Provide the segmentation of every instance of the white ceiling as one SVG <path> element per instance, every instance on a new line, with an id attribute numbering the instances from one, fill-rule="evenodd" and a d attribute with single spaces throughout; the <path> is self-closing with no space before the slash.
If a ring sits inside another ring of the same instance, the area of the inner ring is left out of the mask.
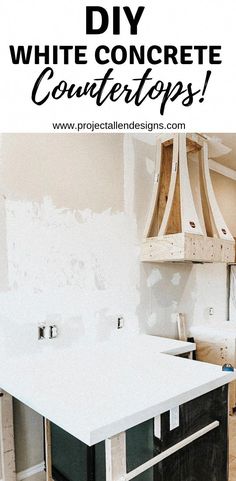
<path id="1" fill-rule="evenodd" d="M 219 157 L 217 157 L 216 161 L 236 171 L 236 133 L 208 133 L 210 134 L 206 134 L 210 137 L 217 137 L 221 139 L 222 143 L 232 149 L 230 153 L 226 155 Z"/>

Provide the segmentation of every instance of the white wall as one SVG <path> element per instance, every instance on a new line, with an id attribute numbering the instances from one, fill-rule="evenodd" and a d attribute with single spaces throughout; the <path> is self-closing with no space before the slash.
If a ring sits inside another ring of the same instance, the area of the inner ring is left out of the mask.
<path id="1" fill-rule="evenodd" d="M 37 340 L 37 326 L 40 321 L 55 322 L 59 328 L 59 337 L 50 348 L 58 352 L 62 346 L 79 345 L 86 337 L 100 342 L 116 334 L 116 321 L 119 314 L 124 315 L 126 335 L 141 331 L 173 337 L 177 335 L 173 314 L 177 312 L 185 312 L 189 323 L 226 319 L 226 267 L 221 265 L 167 264 L 158 265 L 140 264 L 140 245 L 152 187 L 155 152 L 155 146 L 131 135 L 43 134 L 7 134 L 2 136 L 1 161 L 1 190 L 0 215 L 1 226 L 0 255 L 1 270 L 0 279 L 0 338 L 4 340 L 0 347 L 9 353 L 13 349 L 20 355 L 26 348 L 30 358 L 36 350 L 44 351 L 45 345 Z M 39 426 L 39 418 L 32 411 L 24 422 L 24 409 L 18 406 L 16 431 L 17 447 L 17 469 L 21 470 L 40 462 L 41 452 L 39 448 L 42 434 L 38 428 L 32 435 L 33 450 L 27 446 L 27 434 L 30 423 Z M 214 307 L 214 316 L 209 319 L 208 307 Z M 22 439 L 23 423 L 26 437 Z"/>
<path id="2" fill-rule="evenodd" d="M 204 322 L 213 322 L 217 320 L 227 320 L 227 285 L 226 280 L 227 274 L 225 265 L 217 264 L 190 264 L 186 263 L 153 264 L 140 264 L 140 304 L 138 309 L 139 315 L 139 325 L 143 331 L 173 337 L 177 337 L 176 323 L 174 313 L 179 312 L 185 313 L 189 324 Z M 133 186 L 133 196 L 129 195 L 129 211 L 132 212 L 137 222 L 137 228 L 138 242 L 141 242 L 152 189 L 155 153 L 155 144 L 154 137 L 149 135 L 137 135 L 132 137 L 126 135 L 126 143 L 129 147 L 125 153 L 125 161 L 128 183 Z M 213 316 L 209 316 L 209 307 L 213 307 L 214 312 Z M 222 188 L 219 196 L 225 195 Z"/>
<path id="3" fill-rule="evenodd" d="M 224 218 L 233 236 L 236 237 L 236 207 L 235 209 L 236 201 L 236 181 L 215 172 L 212 172 L 211 175 L 214 189 L 217 194 L 217 197 L 221 211 L 224 213 Z M 235 160 L 235 170 L 236 168 L 236 158 Z M 235 142 L 236 140 L 236 133 L 235 135 Z"/>

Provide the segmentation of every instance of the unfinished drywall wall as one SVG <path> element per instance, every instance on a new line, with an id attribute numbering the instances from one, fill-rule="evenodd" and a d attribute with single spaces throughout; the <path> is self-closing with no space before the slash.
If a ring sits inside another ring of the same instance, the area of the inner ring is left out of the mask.
<path id="1" fill-rule="evenodd" d="M 226 266 L 222 264 L 211 264 L 199 265 L 174 263 L 166 264 L 155 264 L 143 263 L 140 267 L 140 303 L 138 308 L 140 327 L 144 332 L 172 337 L 177 337 L 176 312 L 183 312 L 186 316 L 189 325 L 204 322 L 212 323 L 221 320 L 227 320 L 227 273 Z M 127 167 L 129 171 L 130 183 L 135 186 L 129 209 L 135 216 L 137 220 L 137 232 L 140 243 L 151 198 L 156 150 L 155 136 L 145 134 L 126 137 L 126 142 L 129 146 L 126 156 Z M 213 307 L 213 315 L 209 314 L 209 307 Z M 132 156 L 133 160 L 133 165 L 129 164 Z M 216 195 L 222 196 L 222 192 Z"/>
<path id="2" fill-rule="evenodd" d="M 141 264 L 139 259 L 141 242 L 152 189 L 155 157 L 155 136 L 86 134 L 9 134 L 2 136 L 1 161 L 0 171 L 1 177 L 0 218 L 1 225 L 0 258 L 0 330 L 1 348 L 8 354 L 13 353 L 17 357 L 26 349 L 31 360 L 35 351 L 43 353 L 48 349 L 54 349 L 57 354 L 62 347 L 68 350 L 88 338 L 97 343 L 117 334 L 116 324 L 118 315 L 124 315 L 125 325 L 122 335 L 129 335 L 140 331 L 172 337 L 177 337 L 175 313 L 184 312 L 189 323 L 223 321 L 226 317 L 226 269 L 223 265 L 161 264 Z M 17 471 L 22 470 L 39 463 L 42 453 L 39 447 L 42 441 L 41 417 L 16 403 L 15 412 L 17 419 L 16 427 Z M 59 329 L 59 337 L 49 345 L 37 340 L 37 327 L 40 322 L 55 322 Z M 209 307 L 213 307 L 213 316 L 209 316 Z M 223 196 L 223 189 L 218 195 Z"/>
<path id="3" fill-rule="evenodd" d="M 16 462 L 16 469 L 19 474 L 26 469 L 37 465 L 39 469 L 41 464 L 43 469 L 44 452 L 43 443 L 43 425 L 41 416 L 15 399 L 13 404 L 14 412 L 14 429 L 15 443 L 17 455 Z"/>
<path id="4" fill-rule="evenodd" d="M 1 165 L 1 193 L 12 199 L 41 203 L 45 197 L 49 196 L 56 208 L 79 209 L 83 210 L 88 208 L 95 212 L 100 212 L 110 209 L 115 212 L 123 209 L 123 189 L 122 136 L 114 135 L 111 142 L 110 136 L 100 134 L 91 136 L 87 134 L 80 135 L 60 134 L 14 134 L 2 136 Z"/>
<path id="5" fill-rule="evenodd" d="M 52 322 L 57 324 L 60 334 L 53 347 L 57 350 L 81 342 L 88 337 L 92 340 L 101 341 L 116 333 L 117 317 L 122 313 L 127 320 L 126 331 L 138 331 L 137 306 L 139 302 L 138 287 L 139 276 L 138 247 L 136 243 L 136 221 L 124 213 L 124 183 L 123 136 L 83 135 L 79 136 L 21 135 L 4 135 L 2 139 L 1 160 L 1 230 L 2 234 L 0 259 L 2 259 L 0 305 L 0 329 L 1 347 L 7 355 L 12 353 L 17 357 L 27 349 L 30 362 L 36 349 L 43 353 L 49 346 L 38 342 L 37 327 L 40 322 Z M 38 447 L 41 441 L 42 432 L 36 430 L 32 445 L 36 448 L 28 450 L 26 431 L 22 433 L 23 420 L 16 423 L 17 470 L 22 470 L 39 463 Z M 28 411 L 26 423 L 38 425 L 37 414 Z M 21 420 L 27 411 L 16 405 L 16 410 Z"/>

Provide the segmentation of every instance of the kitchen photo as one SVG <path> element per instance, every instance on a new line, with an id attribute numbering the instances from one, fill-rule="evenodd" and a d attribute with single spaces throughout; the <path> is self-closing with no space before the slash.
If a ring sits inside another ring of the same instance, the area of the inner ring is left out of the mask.
<path id="1" fill-rule="evenodd" d="M 1 481 L 236 481 L 236 133 L 187 133 L 166 130 L 159 134 L 139 131 L 119 133 L 6 133 L 0 134 L 0 474 Z"/>

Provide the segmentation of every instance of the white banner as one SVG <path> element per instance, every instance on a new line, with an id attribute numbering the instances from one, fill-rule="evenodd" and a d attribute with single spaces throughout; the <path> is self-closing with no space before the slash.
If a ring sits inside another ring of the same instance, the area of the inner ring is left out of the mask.
<path id="1" fill-rule="evenodd" d="M 125 2 L 121 0 L 116 2 L 91 0 L 80 1 L 44 0 L 37 2 L 30 0 L 7 0 L 1 7 L 1 83 L 0 87 L 1 115 L 0 131 L 29 132 L 133 131 L 152 131 L 179 130 L 207 132 L 234 132 L 236 128 L 235 113 L 236 97 L 235 80 L 236 76 L 235 55 L 235 0 L 207 2 L 203 0 L 192 2 L 185 0 L 160 2 L 156 0 Z"/>

